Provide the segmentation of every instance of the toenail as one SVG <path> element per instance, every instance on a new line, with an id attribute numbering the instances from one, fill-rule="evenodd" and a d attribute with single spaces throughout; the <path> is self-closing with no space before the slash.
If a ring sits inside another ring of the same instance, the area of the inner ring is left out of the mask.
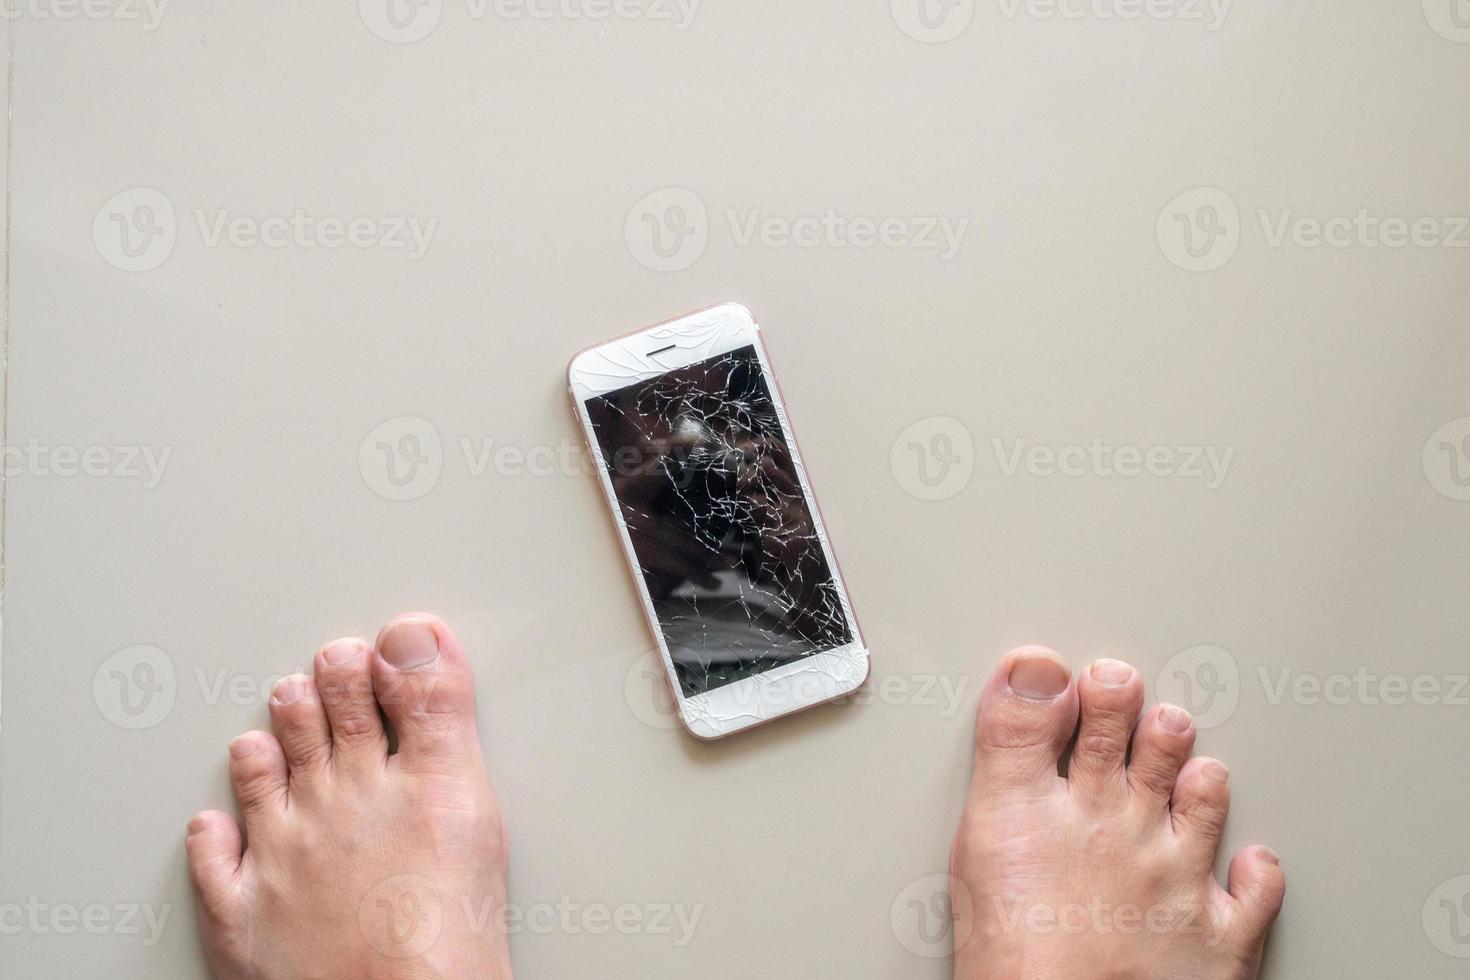
<path id="1" fill-rule="evenodd" d="M 1228 781 L 1229 777 L 1228 769 L 1221 763 L 1213 761 L 1204 765 L 1203 770 L 1203 774 L 1210 779 L 1217 782 L 1224 783 Z"/>
<path id="2" fill-rule="evenodd" d="M 206 821 L 199 817 L 195 817 L 188 822 L 186 832 L 188 836 L 193 836 L 203 831 L 207 826 Z"/>
<path id="3" fill-rule="evenodd" d="M 1126 663 L 1113 659 L 1099 659 L 1092 664 L 1091 673 L 1094 679 L 1104 684 L 1112 686 L 1120 685 L 1128 681 L 1133 673 L 1132 667 Z"/>
<path id="4" fill-rule="evenodd" d="M 272 699 L 275 703 L 284 705 L 300 702 L 306 698 L 306 678 L 292 675 L 284 678 L 277 682 L 272 694 Z"/>
<path id="5" fill-rule="evenodd" d="M 439 654 L 437 636 L 426 623 L 410 620 L 393 624 L 385 632 L 380 642 L 380 651 L 385 661 L 400 669 L 411 669 L 425 665 L 435 660 Z"/>
<path id="6" fill-rule="evenodd" d="M 1009 675 L 1009 686 L 1014 693 L 1031 700 L 1045 700 L 1057 697 L 1067 689 L 1070 673 L 1066 666 L 1051 657 L 1040 654 L 1024 654 L 1014 662 Z"/>
<path id="7" fill-rule="evenodd" d="M 1192 720 L 1190 714 L 1183 709 L 1173 705 L 1163 705 L 1160 710 L 1158 718 L 1161 726 L 1164 730 L 1173 734 L 1183 734 L 1189 730 Z"/>
<path id="8" fill-rule="evenodd" d="M 1270 864 L 1280 866 L 1280 857 L 1275 851 L 1268 847 L 1262 846 L 1257 848 L 1258 857 L 1262 860 Z"/>
<path id="9" fill-rule="evenodd" d="M 330 666 L 344 666 L 357 660 L 364 652 L 366 644 L 358 639 L 340 639 L 332 642 L 323 648 L 323 658 Z"/>
<path id="10" fill-rule="evenodd" d="M 231 742 L 229 746 L 229 752 L 233 758 L 241 759 L 254 755 L 258 747 L 254 739 L 242 736 Z"/>

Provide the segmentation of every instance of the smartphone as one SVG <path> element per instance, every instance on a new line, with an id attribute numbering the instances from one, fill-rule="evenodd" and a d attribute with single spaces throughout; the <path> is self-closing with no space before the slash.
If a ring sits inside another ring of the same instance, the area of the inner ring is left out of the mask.
<path id="1" fill-rule="evenodd" d="M 643 607 L 655 638 L 683 725 L 697 738 L 718 738 L 853 692 L 867 680 L 869 659 L 754 319 L 744 306 L 728 303 L 686 315 L 585 350 L 569 364 L 570 392 Z"/>

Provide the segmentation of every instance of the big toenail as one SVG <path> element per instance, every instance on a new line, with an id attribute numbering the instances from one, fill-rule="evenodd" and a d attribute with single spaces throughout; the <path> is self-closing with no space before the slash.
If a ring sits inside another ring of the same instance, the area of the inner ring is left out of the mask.
<path id="1" fill-rule="evenodd" d="M 207 826 L 206 822 L 200 818 L 196 817 L 188 822 L 186 830 L 187 836 L 193 836 L 203 831 Z"/>
<path id="2" fill-rule="evenodd" d="M 1280 865 L 1280 858 L 1278 854 L 1268 847 L 1262 846 L 1257 848 L 1257 853 L 1261 860 L 1274 865 Z"/>
<path id="3" fill-rule="evenodd" d="M 1026 655 L 1016 660 L 1011 669 L 1009 677 L 1009 686 L 1014 693 L 1029 699 L 1044 700 L 1056 697 L 1065 691 L 1069 682 L 1069 670 L 1062 664 L 1046 655 Z"/>
<path id="4" fill-rule="evenodd" d="M 1191 716 L 1183 709 L 1173 705 L 1164 705 L 1159 712 L 1159 723 L 1164 730 L 1174 734 L 1183 734 L 1189 730 L 1191 723 Z"/>
<path id="5" fill-rule="evenodd" d="M 272 694 L 272 700 L 278 704 L 290 704 L 299 702 L 305 699 L 306 693 L 306 678 L 297 676 L 288 676 L 277 683 Z"/>
<path id="6" fill-rule="evenodd" d="M 1114 686 L 1123 684 L 1131 678 L 1133 670 L 1129 664 L 1113 659 L 1099 659 L 1093 663 L 1091 670 L 1092 676 L 1101 683 Z"/>
<path id="7" fill-rule="evenodd" d="M 1228 769 L 1222 764 L 1218 762 L 1211 762 L 1204 765 L 1203 772 L 1206 777 L 1214 781 L 1223 783 L 1228 781 L 1229 777 Z"/>
<path id="8" fill-rule="evenodd" d="M 380 645 L 382 655 L 387 662 L 400 669 L 412 669 L 432 662 L 439 656 L 437 636 L 427 624 L 415 621 L 405 621 L 393 625 L 385 632 Z"/>
<path id="9" fill-rule="evenodd" d="M 257 750 L 258 746 L 253 738 L 240 737 L 236 739 L 229 744 L 229 751 L 232 757 L 238 759 L 242 759 L 253 755 Z"/>
<path id="10" fill-rule="evenodd" d="M 365 645 L 362 641 L 355 639 L 338 639 L 327 645 L 323 650 L 323 658 L 331 666 L 344 666 L 357 660 L 364 653 Z"/>

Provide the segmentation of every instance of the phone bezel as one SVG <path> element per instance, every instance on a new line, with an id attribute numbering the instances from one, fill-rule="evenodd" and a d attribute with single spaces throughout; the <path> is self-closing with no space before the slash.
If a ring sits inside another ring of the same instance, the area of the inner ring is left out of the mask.
<path id="1" fill-rule="evenodd" d="M 694 736 L 707 739 L 718 738 L 849 694 L 861 687 L 868 675 L 870 659 L 786 410 L 786 406 L 753 314 L 737 303 L 724 303 L 666 321 L 584 350 L 572 358 L 567 371 L 572 400 L 604 496 L 613 515 L 624 557 L 660 655 L 681 723 Z M 753 346 L 769 389 L 791 458 L 853 638 L 852 642 L 688 698 L 684 696 L 626 527 L 606 463 L 586 409 L 585 400 L 746 346 Z"/>

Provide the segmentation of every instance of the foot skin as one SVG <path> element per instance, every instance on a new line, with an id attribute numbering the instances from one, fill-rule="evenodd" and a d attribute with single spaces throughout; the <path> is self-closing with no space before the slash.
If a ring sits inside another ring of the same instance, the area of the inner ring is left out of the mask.
<path id="1" fill-rule="evenodd" d="M 245 828 L 223 812 L 203 811 L 190 820 L 186 845 L 207 958 L 219 980 L 333 977 L 388 978 L 467 977 L 507 980 L 511 977 L 502 916 L 505 905 L 505 839 L 498 806 L 485 774 L 476 730 L 471 669 L 451 630 L 434 616 L 413 613 L 390 622 L 373 645 L 356 638 L 328 643 L 315 657 L 314 678 L 296 674 L 279 682 L 269 702 L 274 734 L 255 730 L 240 736 L 230 744 L 230 776 Z M 398 750 L 391 756 L 379 706 L 397 733 Z"/>
<path id="2" fill-rule="evenodd" d="M 1075 682 L 1068 667 L 1052 651 L 1030 646 L 1010 653 L 985 690 L 978 719 L 974 778 L 951 856 L 951 890 L 955 916 L 955 976 L 967 980 L 1255 980 L 1265 938 L 1282 905 L 1286 882 L 1275 853 L 1259 845 L 1240 850 L 1230 864 L 1228 892 L 1215 881 L 1213 867 L 1229 804 L 1228 771 L 1216 760 L 1191 756 L 1196 733 L 1186 711 L 1171 705 L 1156 705 L 1139 720 L 1145 696 L 1139 672 L 1119 661 L 1097 661 Z M 1066 777 L 1058 775 L 1059 759 L 1076 735 Z"/>

